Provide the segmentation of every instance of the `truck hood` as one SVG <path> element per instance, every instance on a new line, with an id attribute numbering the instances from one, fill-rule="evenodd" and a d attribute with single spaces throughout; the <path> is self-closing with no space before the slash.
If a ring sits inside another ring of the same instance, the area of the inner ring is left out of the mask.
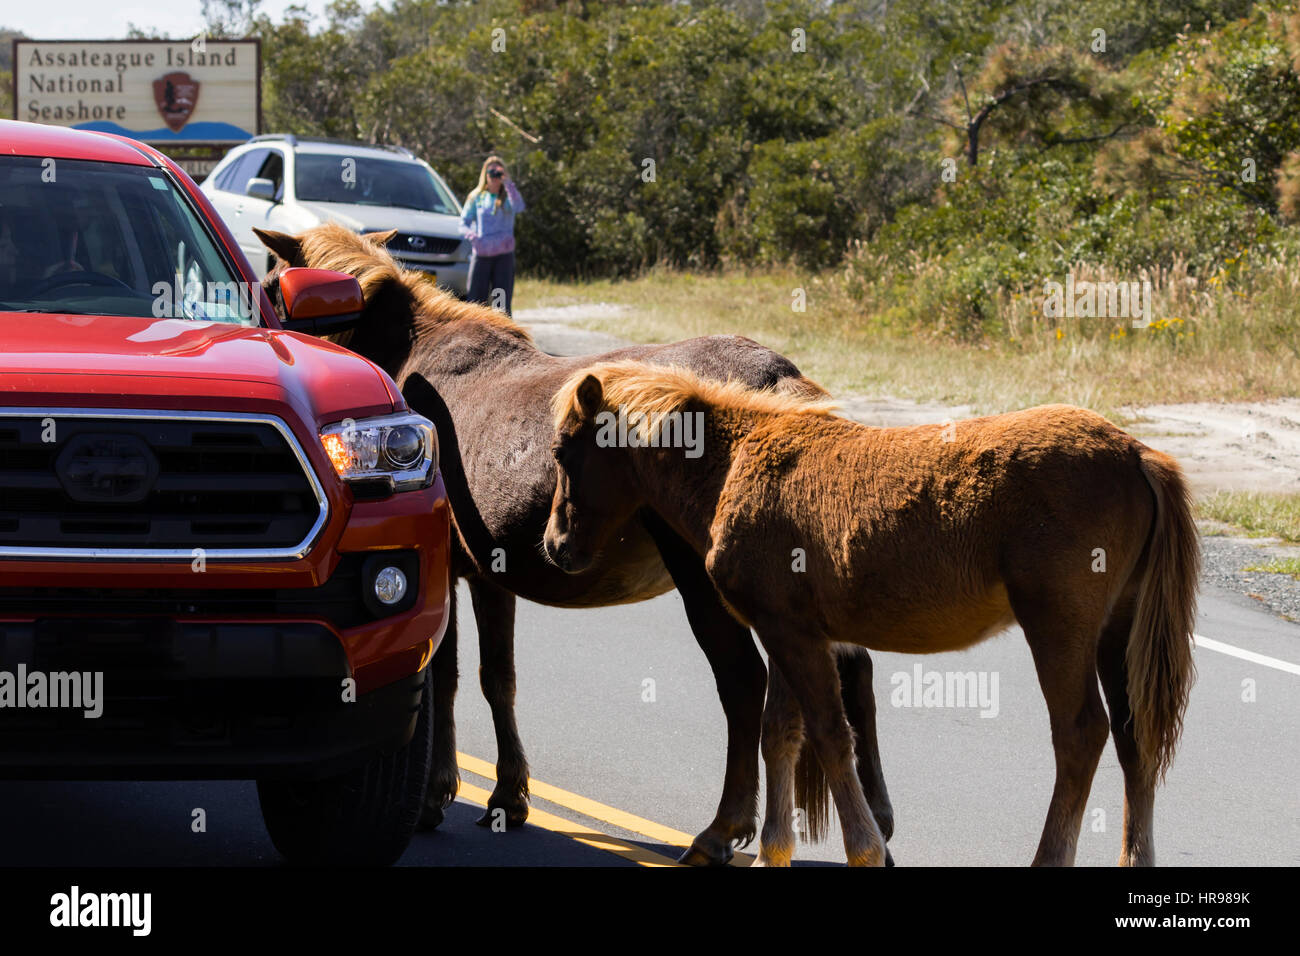
<path id="1" fill-rule="evenodd" d="M 0 405 L 41 403 L 54 407 L 77 405 L 241 410 L 266 409 L 268 404 L 292 406 L 299 418 L 316 426 L 363 415 L 386 413 L 405 405 L 387 375 L 363 357 L 318 338 L 275 329 L 175 319 L 0 312 Z"/>
<path id="2" fill-rule="evenodd" d="M 375 206 L 371 207 L 329 202 L 307 201 L 298 204 L 324 219 L 336 221 L 354 231 L 383 231 L 396 228 L 401 232 L 450 238 L 461 239 L 459 216 L 403 208 Z"/>

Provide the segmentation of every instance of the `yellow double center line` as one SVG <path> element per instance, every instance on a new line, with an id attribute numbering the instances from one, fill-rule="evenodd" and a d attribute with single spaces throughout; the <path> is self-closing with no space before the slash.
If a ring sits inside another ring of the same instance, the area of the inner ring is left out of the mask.
<path id="1" fill-rule="evenodd" d="M 691 845 L 692 837 L 685 833 L 529 777 L 528 786 L 531 795 L 582 815 L 629 832 L 640 834 L 660 843 L 685 849 Z M 561 817 L 530 807 L 528 823 L 569 837 L 583 844 L 615 854 L 644 866 L 677 866 L 676 860 Z M 465 771 L 495 781 L 496 775 L 493 764 L 474 756 L 457 752 L 458 765 Z M 490 792 L 462 781 L 458 795 L 479 806 L 486 807 Z M 753 857 L 737 853 L 732 865 L 748 866 Z"/>

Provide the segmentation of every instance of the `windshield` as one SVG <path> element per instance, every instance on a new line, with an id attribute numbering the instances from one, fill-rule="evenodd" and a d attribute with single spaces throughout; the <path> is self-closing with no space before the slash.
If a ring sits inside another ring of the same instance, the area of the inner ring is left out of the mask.
<path id="1" fill-rule="evenodd" d="M 460 210 L 454 198 L 448 195 L 423 164 L 364 157 L 298 153 L 296 163 L 296 192 L 299 200 L 404 208 L 459 216 Z"/>
<path id="2" fill-rule="evenodd" d="M 30 157 L 0 157 L 0 311 L 180 318 L 258 325 L 258 298 L 229 268 L 206 229 L 165 173 L 155 168 L 77 160 Z"/>

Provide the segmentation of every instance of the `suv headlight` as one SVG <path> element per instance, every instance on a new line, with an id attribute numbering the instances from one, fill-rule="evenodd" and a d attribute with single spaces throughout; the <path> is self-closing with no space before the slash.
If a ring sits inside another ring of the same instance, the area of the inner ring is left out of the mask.
<path id="1" fill-rule="evenodd" d="M 399 413 L 393 415 L 355 420 L 348 419 L 322 429 L 319 435 L 324 449 L 340 477 L 349 483 L 386 484 L 395 492 L 423 489 L 432 483 L 438 464 L 438 449 L 436 433 L 430 420 L 413 413 Z"/>

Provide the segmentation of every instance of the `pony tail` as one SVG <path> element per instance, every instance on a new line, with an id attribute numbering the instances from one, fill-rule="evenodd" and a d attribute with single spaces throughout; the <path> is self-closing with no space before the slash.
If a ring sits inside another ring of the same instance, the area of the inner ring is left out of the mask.
<path id="1" fill-rule="evenodd" d="M 803 810 L 803 821 L 806 827 L 807 842 L 814 843 L 822 841 L 829 831 L 830 802 L 828 781 L 819 760 L 814 752 L 811 740 L 805 734 L 795 768 L 795 806 Z"/>
<path id="2" fill-rule="evenodd" d="M 1162 779 L 1171 762 L 1181 732 L 1189 691 L 1195 675 L 1192 647 L 1200 553 L 1199 541 L 1192 514 L 1189 490 L 1177 463 L 1161 453 L 1143 446 L 1139 465 L 1156 498 L 1156 517 L 1147 548 L 1147 569 L 1140 588 L 1139 599 L 1126 653 L 1127 689 L 1142 766 L 1157 782 Z"/>

